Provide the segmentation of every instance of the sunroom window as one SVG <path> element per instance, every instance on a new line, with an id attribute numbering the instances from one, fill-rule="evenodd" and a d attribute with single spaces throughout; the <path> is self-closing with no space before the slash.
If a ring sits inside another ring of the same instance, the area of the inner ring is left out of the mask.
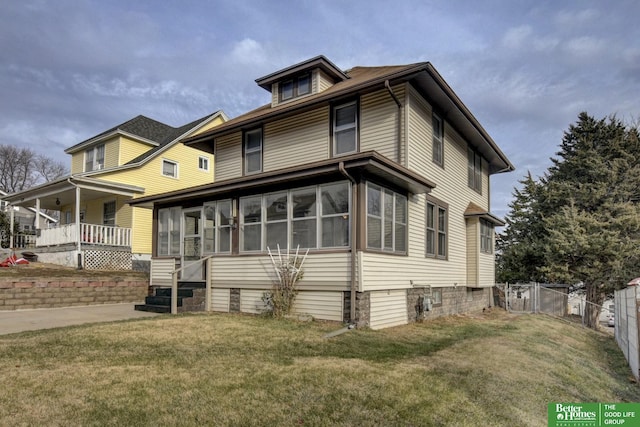
<path id="1" fill-rule="evenodd" d="M 367 248 L 393 252 L 406 252 L 407 248 L 407 197 L 400 194 L 373 184 L 367 182 Z"/>
<path id="2" fill-rule="evenodd" d="M 231 249 L 232 210 L 231 200 L 224 200 L 220 201 L 204 203 L 204 219 L 203 229 L 204 235 L 204 253 L 229 253 Z"/>
<path id="3" fill-rule="evenodd" d="M 291 190 L 240 198 L 240 235 L 242 251 L 264 251 L 268 248 L 272 250 L 290 248 L 294 249 L 299 247 L 305 249 L 345 247 L 349 245 L 350 187 L 348 181 L 293 189 Z"/>
<path id="4" fill-rule="evenodd" d="M 158 215 L 157 228 L 158 230 L 157 249 L 158 256 L 180 255 L 180 225 L 181 207 L 173 207 L 158 210 Z"/>

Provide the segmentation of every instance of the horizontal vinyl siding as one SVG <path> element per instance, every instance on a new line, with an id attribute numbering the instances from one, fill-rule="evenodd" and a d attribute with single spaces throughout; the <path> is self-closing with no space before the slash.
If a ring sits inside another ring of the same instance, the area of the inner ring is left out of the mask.
<path id="1" fill-rule="evenodd" d="M 479 272 L 478 267 L 479 243 L 478 239 L 479 227 L 479 223 L 475 218 L 467 220 L 467 285 L 478 285 L 478 276 Z"/>
<path id="2" fill-rule="evenodd" d="M 214 157 L 215 167 L 215 182 L 242 176 L 242 132 L 237 132 L 216 139 L 216 153 Z"/>
<path id="3" fill-rule="evenodd" d="M 250 289 L 241 289 L 240 294 L 240 311 L 246 313 L 259 314 L 263 312 L 265 308 L 264 302 L 262 300 L 263 294 L 269 290 L 267 289 L 262 289 L 258 290 Z"/>
<path id="4" fill-rule="evenodd" d="M 270 288 L 276 279 L 274 268 L 269 255 L 263 256 L 235 256 L 213 257 L 212 262 L 212 283 L 214 287 L 235 288 Z M 312 254 L 307 257 L 303 266 L 304 274 L 303 278 L 298 284 L 299 290 L 348 290 L 350 283 L 350 259 L 348 253 L 333 253 L 329 254 Z"/>
<path id="5" fill-rule="evenodd" d="M 145 153 L 153 148 L 153 146 L 141 143 L 124 137 L 119 137 L 119 149 L 114 153 L 117 157 L 118 153 L 120 158 L 115 160 L 120 166 L 139 156 Z"/>
<path id="6" fill-rule="evenodd" d="M 380 329 L 394 326 L 403 325 L 408 323 L 406 292 L 405 290 L 390 291 L 372 292 L 370 295 L 370 325 L 371 329 Z"/>
<path id="7" fill-rule="evenodd" d="M 71 174 L 82 173 L 84 170 L 84 151 L 80 151 L 80 152 L 75 153 L 72 155 L 71 162 Z"/>
<path id="8" fill-rule="evenodd" d="M 326 160 L 329 156 L 329 107 L 325 107 L 267 124 L 264 128 L 264 150 L 263 155 L 264 165 L 263 169 L 265 172 L 299 165 L 303 162 L 305 163 Z"/>
<path id="9" fill-rule="evenodd" d="M 294 302 L 293 312 L 299 314 L 308 314 L 317 319 L 339 321 L 343 321 L 343 292 L 306 291 L 304 292 L 299 292 Z"/>
<path id="10" fill-rule="evenodd" d="M 214 288 L 212 291 L 212 301 L 211 307 L 213 311 L 226 312 L 230 312 L 230 289 Z"/>
<path id="11" fill-rule="evenodd" d="M 152 210 L 143 208 L 135 207 L 132 213 L 133 217 L 132 222 L 132 253 L 152 254 L 152 234 L 153 212 Z"/>
<path id="12" fill-rule="evenodd" d="M 495 283 L 495 258 L 494 254 L 479 253 L 479 281 L 478 286 L 483 287 L 492 287 Z"/>
<path id="13" fill-rule="evenodd" d="M 327 89 L 330 88 L 334 84 L 332 79 L 325 73 L 323 71 L 319 71 L 318 76 L 318 92 L 322 92 Z"/>
<path id="14" fill-rule="evenodd" d="M 119 152 L 121 148 L 121 138 L 114 138 L 109 140 L 104 143 L 105 147 L 104 169 L 116 167 L 120 165 L 119 160 Z"/>
<path id="15" fill-rule="evenodd" d="M 362 254 L 363 276 L 361 287 L 362 291 L 373 291 L 387 289 L 405 289 L 415 285 L 428 285 L 436 287 L 455 286 L 466 286 L 468 281 L 467 223 L 463 214 L 471 201 L 483 207 L 488 208 L 488 200 L 487 191 L 480 195 L 467 186 L 467 159 L 466 144 L 454 130 L 445 123 L 444 169 L 432 162 L 431 108 L 428 103 L 418 96 L 413 89 L 409 89 L 406 104 L 409 125 L 407 135 L 409 146 L 409 168 L 436 182 L 436 186 L 431 195 L 448 206 L 447 249 L 447 259 L 438 259 L 425 256 L 425 220 L 426 196 L 421 194 L 409 196 L 408 252 L 406 256 L 399 256 L 368 252 Z"/>
<path id="16" fill-rule="evenodd" d="M 151 259 L 150 280 L 150 286 L 172 286 L 172 273 L 175 269 L 175 259 L 171 258 L 164 259 Z"/>
<path id="17" fill-rule="evenodd" d="M 397 150 L 398 107 L 387 90 L 383 90 L 362 96 L 360 103 L 360 150 L 364 152 L 374 150 L 394 161 L 398 161 Z M 404 86 L 401 85 L 393 87 L 394 94 L 400 99 L 404 99 Z"/>

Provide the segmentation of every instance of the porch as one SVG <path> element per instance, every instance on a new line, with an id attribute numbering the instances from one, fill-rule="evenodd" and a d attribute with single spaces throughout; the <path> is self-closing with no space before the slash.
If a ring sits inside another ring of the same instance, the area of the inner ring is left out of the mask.
<path id="1" fill-rule="evenodd" d="M 39 261 L 68 266 L 89 269 L 105 269 L 132 270 L 132 217 L 123 200 L 144 192 L 143 188 L 120 183 L 80 176 L 70 176 L 18 193 L 8 195 L 5 199 L 11 206 L 34 207 L 37 217 L 42 209 L 60 212 L 61 225 L 54 227 L 48 227 L 39 220 L 35 223 L 36 235 L 12 235 L 10 241 L 11 248 L 18 251 L 24 249 L 37 253 Z M 11 229 L 13 229 L 13 216 L 11 216 Z"/>

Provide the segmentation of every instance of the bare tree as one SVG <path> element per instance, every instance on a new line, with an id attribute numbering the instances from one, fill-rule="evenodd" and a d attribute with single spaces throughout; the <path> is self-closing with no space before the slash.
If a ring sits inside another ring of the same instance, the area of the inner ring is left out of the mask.
<path id="1" fill-rule="evenodd" d="M 39 155 L 29 148 L 20 148 L 9 145 L 0 145 L 0 188 L 8 193 L 12 193 L 25 190 L 35 185 L 53 180 L 68 173 L 65 166 L 43 155 Z"/>

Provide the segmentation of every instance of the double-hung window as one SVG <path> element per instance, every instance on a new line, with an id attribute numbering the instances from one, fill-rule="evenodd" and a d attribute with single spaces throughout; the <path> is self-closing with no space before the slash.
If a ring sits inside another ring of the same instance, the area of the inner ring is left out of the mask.
<path id="1" fill-rule="evenodd" d="M 162 175 L 165 176 L 173 178 L 177 178 L 178 176 L 178 164 L 175 162 L 169 160 L 163 159 L 162 164 Z"/>
<path id="2" fill-rule="evenodd" d="M 485 220 L 481 219 L 480 222 L 480 244 L 481 252 L 490 254 L 493 253 L 493 237 L 494 229 L 492 224 Z"/>
<path id="3" fill-rule="evenodd" d="M 204 156 L 199 156 L 198 161 L 198 169 L 204 172 L 208 172 L 209 170 L 209 158 Z"/>
<path id="4" fill-rule="evenodd" d="M 432 257 L 446 259 L 447 255 L 447 208 L 429 201 L 427 201 L 426 210 L 426 255 Z"/>
<path id="5" fill-rule="evenodd" d="M 103 225 L 114 226 L 116 217 L 116 201 L 110 201 L 103 204 Z"/>
<path id="6" fill-rule="evenodd" d="M 439 116 L 433 113 L 432 118 L 432 127 L 433 131 L 432 148 L 432 161 L 440 166 L 444 166 L 444 144 L 443 127 L 443 123 Z"/>
<path id="7" fill-rule="evenodd" d="M 373 184 L 367 182 L 367 248 L 393 252 L 406 252 L 407 248 L 407 197 Z"/>
<path id="8" fill-rule="evenodd" d="M 105 149 L 104 143 L 91 148 L 90 148 L 85 151 L 85 172 L 104 169 Z"/>
<path id="9" fill-rule="evenodd" d="M 257 173 L 262 171 L 263 136 L 262 129 L 255 129 L 244 133 L 244 164 L 245 174 Z"/>
<path id="10" fill-rule="evenodd" d="M 231 199 L 220 201 L 205 203 L 204 208 L 204 222 L 203 226 L 204 238 L 204 253 L 230 253 L 231 249 L 232 209 Z"/>
<path id="11" fill-rule="evenodd" d="M 479 153 L 478 153 L 470 147 L 468 147 L 468 186 L 473 189 L 477 192 L 481 194 L 482 192 L 482 158 Z"/>
<path id="12" fill-rule="evenodd" d="M 181 207 L 173 207 L 158 210 L 157 231 L 157 253 L 159 256 L 180 255 L 180 225 Z"/>
<path id="13" fill-rule="evenodd" d="M 334 107 L 333 112 L 333 155 L 340 155 L 357 152 L 357 142 L 358 138 L 357 131 L 357 102 L 352 102 Z"/>

